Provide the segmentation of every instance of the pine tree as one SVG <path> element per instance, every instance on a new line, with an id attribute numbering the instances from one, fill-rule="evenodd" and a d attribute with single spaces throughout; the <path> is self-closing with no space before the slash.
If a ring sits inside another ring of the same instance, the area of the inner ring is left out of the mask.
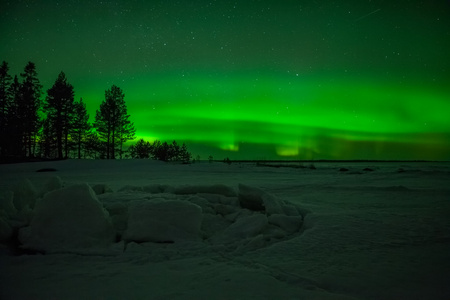
<path id="1" fill-rule="evenodd" d="M 21 115 L 19 111 L 19 104 L 21 101 L 21 85 L 17 76 L 14 76 L 13 81 L 8 90 L 8 94 L 11 100 L 8 104 L 7 110 L 8 112 L 7 126 L 6 135 L 6 140 L 9 142 L 5 145 L 7 148 L 7 155 L 12 156 L 18 156 L 23 154 L 23 147 L 24 125 L 21 120 Z"/>
<path id="2" fill-rule="evenodd" d="M 192 157 L 192 155 L 189 151 L 188 153 L 187 147 L 185 143 L 183 143 L 181 148 L 180 151 L 180 160 L 184 163 L 189 163 Z"/>
<path id="3" fill-rule="evenodd" d="M 18 104 L 18 119 L 23 125 L 23 129 L 22 136 L 24 148 L 24 154 L 28 153 L 28 157 L 33 157 L 35 151 L 36 137 L 41 124 L 39 115 L 39 111 L 41 107 L 41 101 L 40 99 L 42 86 L 37 77 L 37 71 L 34 63 L 28 62 L 23 73 L 20 74 L 23 79 L 20 92 L 20 100 Z"/>
<path id="4" fill-rule="evenodd" d="M 89 115 L 87 112 L 86 105 L 81 98 L 80 101 L 74 103 L 74 112 L 73 119 L 71 136 L 75 144 L 77 151 L 77 155 L 80 160 L 81 158 L 81 151 L 85 144 L 87 136 L 91 127 L 89 123 Z"/>
<path id="5" fill-rule="evenodd" d="M 124 152 L 123 149 L 123 144 L 130 140 L 134 140 L 136 131 L 134 127 L 134 123 L 129 120 L 130 115 L 127 114 L 127 108 L 123 98 L 121 99 L 120 108 L 121 112 L 118 126 L 118 130 L 119 156 L 121 160 Z"/>
<path id="6" fill-rule="evenodd" d="M 103 158 L 104 154 L 101 141 L 96 132 L 92 131 L 88 131 L 85 139 L 84 148 L 84 155 L 85 159 L 87 157 L 97 159 L 98 155 Z"/>
<path id="7" fill-rule="evenodd" d="M 125 104 L 123 91 L 117 86 L 113 85 L 110 89 L 105 91 L 105 100 L 100 105 L 100 109 L 96 111 L 96 114 L 94 126 L 98 134 L 104 145 L 107 159 L 114 159 L 116 155 L 116 146 L 119 146 L 119 150 L 122 151 L 122 143 L 134 138 L 134 125 L 128 120 L 129 116 L 127 113 L 127 109 Z"/>
<path id="8" fill-rule="evenodd" d="M 73 86 L 67 82 L 67 78 L 63 72 L 61 72 L 55 82 L 51 89 L 47 90 L 47 96 L 44 108 L 47 113 L 47 118 L 51 124 L 51 128 L 55 130 L 55 134 L 57 143 L 57 157 L 62 160 L 63 157 L 63 150 L 65 150 L 64 157 L 67 158 L 69 150 L 69 134 L 72 122 L 74 110 L 74 95 Z"/>
<path id="9" fill-rule="evenodd" d="M 52 124 L 48 118 L 45 118 L 42 122 L 42 127 L 40 131 L 39 138 L 39 147 L 41 156 L 47 158 L 56 157 L 57 155 L 57 140 L 55 134 L 56 131 L 52 128 Z"/>
<path id="10" fill-rule="evenodd" d="M 128 150 L 132 158 L 137 158 L 142 159 L 147 158 L 147 160 L 150 156 L 151 149 L 151 145 L 148 141 L 144 141 L 144 139 L 140 139 L 135 145 L 130 146 Z"/>
<path id="11" fill-rule="evenodd" d="M 181 152 L 180 151 L 180 147 L 174 139 L 173 141 L 169 148 L 169 159 L 176 161 L 177 161 L 181 160 L 181 155 L 180 157 Z"/>
<path id="12" fill-rule="evenodd" d="M 9 122 L 10 120 L 9 109 L 12 100 L 10 96 L 9 91 L 11 84 L 11 77 L 8 73 L 9 69 L 7 62 L 3 61 L 0 67 L 0 156 L 5 156 L 7 152 L 7 145 L 8 141 L 7 136 Z"/>

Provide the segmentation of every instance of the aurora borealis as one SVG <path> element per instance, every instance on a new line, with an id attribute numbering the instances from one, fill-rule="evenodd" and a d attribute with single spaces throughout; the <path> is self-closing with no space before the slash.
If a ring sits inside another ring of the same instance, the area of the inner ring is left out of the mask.
<path id="1" fill-rule="evenodd" d="M 139 138 L 186 142 L 192 152 L 205 158 L 210 154 L 219 160 L 227 156 L 233 159 L 407 159 L 450 160 L 450 1 L 295 1 L 291 0 L 281 1 L 170 1 L 2 1 L 0 31 L 1 35 L 0 60 L 8 61 L 11 74 L 19 74 L 28 60 L 36 63 L 39 78 L 45 90 L 49 89 L 60 71 L 64 71 L 75 90 L 75 97 L 85 100 L 92 119 L 106 91 L 114 83 L 123 89 L 131 118 L 136 127 Z"/>

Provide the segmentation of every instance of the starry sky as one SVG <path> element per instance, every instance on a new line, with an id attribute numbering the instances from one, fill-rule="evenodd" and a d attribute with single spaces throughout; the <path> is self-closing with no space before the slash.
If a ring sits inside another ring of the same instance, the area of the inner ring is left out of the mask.
<path id="1" fill-rule="evenodd" d="M 76 99 L 83 98 L 92 118 L 104 97 L 104 92 L 114 84 L 121 87 L 139 138 L 186 142 L 194 156 L 239 159 L 401 159 L 450 160 L 450 1 L 426 0 L 363 0 L 323 1 L 311 0 L 173 1 L 169 0 L 135 1 L 2 1 L 0 12 L 0 60 L 8 61 L 11 75 L 20 73 L 28 61 L 34 62 L 45 91 L 51 87 L 60 72 L 64 71 L 70 83 L 74 86 Z"/>

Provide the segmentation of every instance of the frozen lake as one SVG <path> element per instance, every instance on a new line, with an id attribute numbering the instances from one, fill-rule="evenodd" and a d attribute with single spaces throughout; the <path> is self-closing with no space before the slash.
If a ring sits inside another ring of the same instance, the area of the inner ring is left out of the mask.
<path id="1" fill-rule="evenodd" d="M 294 162 L 282 167 L 258 166 L 254 163 L 231 164 L 203 162 L 189 165 L 169 164 L 145 160 L 99 161 L 85 160 L 0 165 L 0 187 L 2 203 L 0 214 L 2 229 L 12 227 L 23 232 L 20 244 L 28 245 L 27 251 L 20 251 L 10 240 L 2 242 L 0 260 L 0 299 L 214 299 L 450 299 L 450 163 L 397 162 L 315 163 L 316 169 L 296 168 L 299 164 Z M 91 189 L 82 183 L 88 183 L 97 193 L 87 205 L 99 202 L 102 220 L 112 226 L 116 239 L 103 245 L 105 234 L 92 242 L 92 248 L 80 244 L 82 237 L 68 235 L 65 244 L 58 244 L 58 235 L 78 231 L 72 227 L 79 223 L 79 228 L 102 226 L 88 218 L 91 213 L 85 215 L 69 205 L 78 197 L 89 197 Z M 8 201 L 30 188 L 25 179 L 33 186 L 36 205 L 32 210 L 25 205 L 16 212 L 8 208 Z M 52 191 L 48 184 L 55 181 L 55 175 L 61 179 L 63 190 Z M 69 206 L 52 210 L 60 199 Z M 57 214 L 60 223 L 46 224 Z M 45 168 L 57 170 L 53 172 L 35 172 Z"/>

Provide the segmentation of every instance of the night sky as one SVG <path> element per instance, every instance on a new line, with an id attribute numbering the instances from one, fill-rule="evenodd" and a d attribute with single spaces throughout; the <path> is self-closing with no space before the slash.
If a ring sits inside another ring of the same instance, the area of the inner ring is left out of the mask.
<path id="1" fill-rule="evenodd" d="M 186 142 L 194 156 L 198 154 L 205 160 L 210 153 L 217 159 L 228 157 L 235 159 L 397 159 L 450 160 L 450 1 L 442 0 L 411 1 L 401 0 L 301 1 L 285 0 L 199 1 L 6 1 L 2 0 L 0 12 L 0 60 L 8 61 L 11 75 L 20 73 L 28 61 L 34 62 L 45 91 L 50 88 L 61 71 L 65 72 L 70 83 L 74 86 L 76 99 L 83 98 L 93 119 L 106 91 L 113 83 L 123 89 L 129 113 L 135 124 L 139 138 Z"/>

